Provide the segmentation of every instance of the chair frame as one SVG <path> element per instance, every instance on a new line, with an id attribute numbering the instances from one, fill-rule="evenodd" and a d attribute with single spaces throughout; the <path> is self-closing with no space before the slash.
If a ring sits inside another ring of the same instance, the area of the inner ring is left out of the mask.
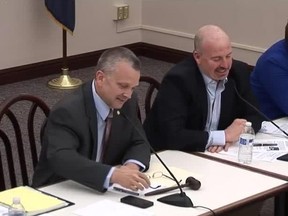
<path id="1" fill-rule="evenodd" d="M 50 109 L 44 101 L 37 97 L 32 95 L 26 94 L 21 94 L 11 99 L 7 99 L 3 101 L 0 105 L 0 123 L 5 115 L 7 116 L 11 123 L 15 132 L 17 146 L 18 152 L 17 150 L 21 172 L 22 181 L 23 185 L 29 185 L 28 170 L 27 172 L 25 153 L 22 135 L 21 128 L 16 116 L 11 110 L 12 105 L 18 102 L 23 101 L 28 101 L 32 103 L 30 106 L 27 123 L 27 127 L 31 153 L 33 167 L 35 167 L 38 161 L 37 149 L 36 147 L 34 127 L 34 120 L 37 109 L 38 108 L 48 117 Z M 11 187 L 16 187 L 17 183 L 15 171 L 15 163 L 13 159 L 13 155 L 11 143 L 6 133 L 0 128 L 0 137 L 3 141 L 7 158 L 9 175 L 10 179 Z M 5 190 L 6 188 L 5 186 L 4 171 L 1 163 L 0 170 L 0 190 Z M 40 139 L 42 136 L 42 130 L 40 130 Z M 0 160 L 2 163 L 1 153 L 0 155 Z"/>
<path id="2" fill-rule="evenodd" d="M 160 86 L 160 82 L 159 82 L 155 79 L 149 76 L 141 76 L 139 82 L 148 83 L 149 85 L 146 92 L 144 102 L 145 115 L 147 116 L 151 109 L 152 103 L 152 96 L 155 90 L 159 90 Z M 138 106 L 138 111 L 137 109 L 139 119 L 141 120 L 142 119 L 141 116 L 140 108 Z"/>

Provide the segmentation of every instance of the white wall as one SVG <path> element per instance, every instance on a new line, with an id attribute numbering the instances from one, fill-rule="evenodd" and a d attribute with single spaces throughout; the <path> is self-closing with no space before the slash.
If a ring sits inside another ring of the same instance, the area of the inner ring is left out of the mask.
<path id="1" fill-rule="evenodd" d="M 76 27 L 73 36 L 68 35 L 68 55 L 74 55 L 130 43 L 143 42 L 188 51 L 193 51 L 193 35 L 200 26 L 212 23 L 220 25 L 231 37 L 234 47 L 234 57 L 254 65 L 258 57 L 264 50 L 277 40 L 283 38 L 284 27 L 288 18 L 287 14 L 288 0 L 76 0 Z M 7 68 L 58 58 L 62 56 L 62 31 L 49 17 L 44 5 L 44 0 L 0 0 L 0 70 Z M 113 4 L 128 3 L 130 7 L 130 18 L 117 24 L 112 20 L 113 14 Z"/>
<path id="2" fill-rule="evenodd" d="M 44 0 L 0 0 L 0 69 L 3 69 L 62 57 L 62 29 L 49 17 L 44 4 Z M 78 54 L 94 51 L 115 46 L 132 43 L 141 42 L 141 30 L 122 33 L 116 33 L 116 23 L 112 20 L 113 14 L 113 5 L 117 3 L 128 3 L 131 10 L 131 18 L 124 23 L 140 24 L 142 15 L 141 4 L 141 0 L 76 0 L 76 26 L 73 36 L 67 34 L 68 56 Z"/>
<path id="3" fill-rule="evenodd" d="M 284 37 L 284 28 L 288 18 L 288 0 L 142 0 L 142 6 L 143 14 L 142 21 L 143 29 L 148 29 L 143 31 L 142 36 L 143 42 L 189 51 L 193 51 L 193 40 L 196 30 L 203 25 L 210 24 L 216 24 L 222 27 L 230 36 L 233 43 L 234 51 L 234 57 L 246 61 L 251 64 L 255 63 L 260 54 L 274 42 Z"/>

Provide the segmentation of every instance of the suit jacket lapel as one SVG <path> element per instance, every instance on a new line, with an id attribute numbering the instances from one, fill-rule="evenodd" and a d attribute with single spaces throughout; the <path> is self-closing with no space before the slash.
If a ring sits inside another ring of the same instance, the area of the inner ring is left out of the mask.
<path id="1" fill-rule="evenodd" d="M 208 108 L 207 93 L 205 84 L 204 80 L 200 71 L 198 69 L 196 77 L 197 81 L 196 80 L 195 85 L 198 85 L 199 88 L 196 88 L 198 92 L 198 98 L 201 109 L 204 112 L 199 112 L 202 113 L 202 125 L 204 130 L 206 123 L 207 120 Z"/>
<path id="2" fill-rule="evenodd" d="M 94 141 L 92 142 L 94 145 L 90 147 L 93 149 L 91 157 L 92 160 L 96 160 L 97 146 L 98 129 L 97 122 L 97 117 L 96 110 L 93 97 L 92 88 L 92 81 L 89 82 L 82 85 L 84 99 L 86 112 L 88 119 L 89 117 L 90 132 L 92 137 L 90 138 Z"/>
<path id="3" fill-rule="evenodd" d="M 231 104 L 231 100 L 233 100 L 233 97 L 234 91 L 230 89 L 233 89 L 233 82 L 235 82 L 231 80 L 231 78 L 230 77 L 225 85 L 225 90 L 222 92 L 221 97 L 221 105 L 220 116 L 219 121 L 218 128 L 223 128 L 224 118 L 225 114 L 227 116 L 228 113 L 231 113 L 230 108 L 231 110 L 231 106 L 227 106 L 227 104 Z"/>

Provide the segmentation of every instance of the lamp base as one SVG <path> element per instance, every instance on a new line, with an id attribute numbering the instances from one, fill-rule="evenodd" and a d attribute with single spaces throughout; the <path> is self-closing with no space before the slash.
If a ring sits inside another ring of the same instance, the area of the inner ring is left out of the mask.
<path id="1" fill-rule="evenodd" d="M 178 194 L 174 194 L 170 195 L 157 199 L 160 202 L 170 205 L 182 207 L 193 207 L 193 204 L 190 198 L 183 192 L 183 193 Z"/>
<path id="2" fill-rule="evenodd" d="M 75 78 L 71 78 L 68 74 L 68 68 L 62 68 L 63 74 L 58 78 L 53 79 L 48 82 L 48 86 L 51 88 L 60 89 L 73 89 L 79 87 L 82 83 L 83 82 L 79 79 Z"/>

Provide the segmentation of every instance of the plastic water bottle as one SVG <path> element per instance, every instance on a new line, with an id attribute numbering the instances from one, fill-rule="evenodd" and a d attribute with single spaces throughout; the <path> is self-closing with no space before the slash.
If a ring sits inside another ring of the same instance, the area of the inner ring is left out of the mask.
<path id="1" fill-rule="evenodd" d="M 23 205 L 22 205 L 19 197 L 14 197 L 13 200 L 13 202 L 11 206 L 9 207 L 8 212 L 8 216 L 26 216 L 26 213 L 24 208 Z"/>
<path id="2" fill-rule="evenodd" d="M 239 141 L 238 160 L 241 163 L 247 164 L 251 163 L 252 159 L 253 146 L 253 142 L 255 138 L 255 133 L 253 128 L 252 127 L 252 123 L 250 122 L 246 122 L 244 131 L 240 136 Z"/>

